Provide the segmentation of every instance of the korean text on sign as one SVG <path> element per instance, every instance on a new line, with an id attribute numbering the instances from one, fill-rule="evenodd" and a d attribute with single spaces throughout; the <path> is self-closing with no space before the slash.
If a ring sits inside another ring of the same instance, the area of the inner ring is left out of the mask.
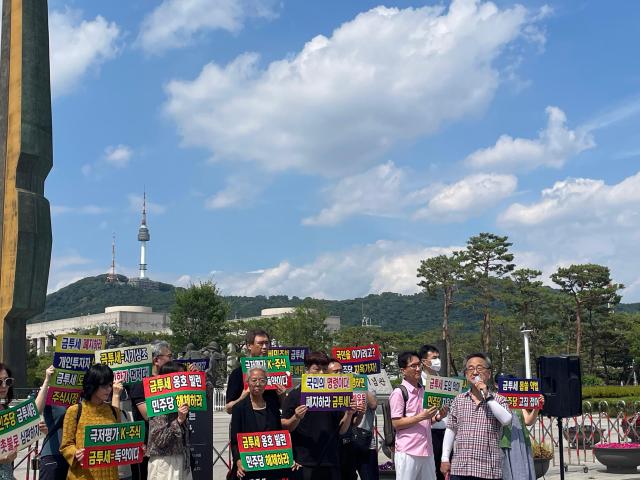
<path id="1" fill-rule="evenodd" d="M 189 371 L 191 370 L 200 371 L 205 371 L 209 369 L 209 365 L 210 361 L 208 358 L 203 358 L 201 359 L 180 359 L 174 360 L 175 363 L 179 363 L 184 365 L 185 369 Z"/>
<path id="2" fill-rule="evenodd" d="M 292 387 L 291 366 L 288 356 L 267 356 L 265 357 L 244 357 L 240 360 L 245 386 L 247 381 L 247 375 L 252 368 L 259 367 L 265 369 L 267 373 L 267 390 L 275 390 L 279 384 L 286 388 Z"/>
<path id="3" fill-rule="evenodd" d="M 80 335 L 65 334 L 56 336 L 56 343 L 55 352 L 75 353 L 89 353 L 93 354 L 96 350 L 100 350 L 104 349 L 106 344 L 104 336 L 94 336 Z"/>
<path id="4" fill-rule="evenodd" d="M 350 374 L 305 374 L 302 376 L 301 389 L 301 405 L 306 405 L 311 411 L 322 411 L 345 410 L 349 408 L 353 395 L 353 389 L 354 377 Z"/>
<path id="5" fill-rule="evenodd" d="M 378 345 L 367 345 L 369 346 L 351 347 L 334 347 L 331 354 L 342 363 L 343 368 L 343 372 L 347 373 L 364 374 L 375 374 L 380 373 L 381 369 L 380 351 Z"/>
<path id="6" fill-rule="evenodd" d="M 82 464 L 83 468 L 103 468 L 136 463 L 140 463 L 143 459 L 144 452 L 143 448 L 145 436 L 145 425 L 143 421 L 101 425 L 90 425 L 85 427 L 85 453 Z"/>
<path id="7" fill-rule="evenodd" d="M 511 407 L 515 409 L 541 409 L 543 406 L 542 396 L 540 390 L 540 383 L 538 379 L 500 378 L 498 384 L 498 393 L 506 397 Z"/>
<path id="8" fill-rule="evenodd" d="M 280 431 L 245 433 L 241 433 L 237 435 L 238 449 L 243 466 L 246 471 L 254 471 L 290 468 L 294 465 L 292 446 L 289 431 Z"/>
<path id="9" fill-rule="evenodd" d="M 203 411 L 207 409 L 206 398 L 206 378 L 204 372 L 177 372 L 170 374 L 145 378 L 143 382 L 147 412 L 150 417 L 176 412 L 182 404 L 189 404 L 190 410 Z"/>
<path id="10" fill-rule="evenodd" d="M 424 387 L 425 391 L 423 403 L 424 408 L 436 407 L 441 408 L 450 405 L 455 397 L 459 394 L 463 392 L 463 380 L 455 377 L 443 377 L 427 375 Z"/>
<path id="11" fill-rule="evenodd" d="M 34 399 L 30 399 L 0 412 L 0 454 L 5 454 L 15 450 L 19 450 L 32 444 L 42 436 L 39 427 L 40 418 Z"/>
<path id="12" fill-rule="evenodd" d="M 152 345 L 143 345 L 141 346 L 124 347 L 113 349 L 95 351 L 95 361 L 107 365 L 112 368 L 114 375 L 114 381 L 129 384 L 142 381 L 142 379 L 150 376 L 152 369 Z"/>

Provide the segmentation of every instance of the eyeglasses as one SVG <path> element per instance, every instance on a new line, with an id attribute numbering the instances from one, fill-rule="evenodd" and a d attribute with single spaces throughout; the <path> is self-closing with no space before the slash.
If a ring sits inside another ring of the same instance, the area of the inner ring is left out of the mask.
<path id="1" fill-rule="evenodd" d="M 169 354 L 159 354 L 155 356 L 158 357 L 166 357 L 170 359 L 174 358 L 173 357 L 173 354 L 171 353 L 167 353 Z"/>
<path id="2" fill-rule="evenodd" d="M 9 378 L 0 379 L 0 386 L 4 386 L 9 387 L 13 386 L 14 380 L 15 379 L 11 377 L 7 377 Z"/>
<path id="3" fill-rule="evenodd" d="M 416 369 L 420 369 L 421 367 L 420 363 L 414 363 L 409 365 L 408 365 L 404 368 Z"/>
<path id="4" fill-rule="evenodd" d="M 248 383 L 249 383 L 253 385 L 266 385 L 267 383 L 267 379 L 263 378 L 258 379 L 252 378 L 254 379 L 249 379 Z"/>
<path id="5" fill-rule="evenodd" d="M 490 370 L 489 368 L 482 366 L 477 366 L 475 367 L 467 367 L 464 372 L 471 373 L 475 371 L 477 373 L 483 373 L 486 371 Z"/>
<path id="6" fill-rule="evenodd" d="M 261 342 L 254 342 L 255 345 L 264 346 L 268 346 L 270 345 L 270 341 L 263 341 Z"/>

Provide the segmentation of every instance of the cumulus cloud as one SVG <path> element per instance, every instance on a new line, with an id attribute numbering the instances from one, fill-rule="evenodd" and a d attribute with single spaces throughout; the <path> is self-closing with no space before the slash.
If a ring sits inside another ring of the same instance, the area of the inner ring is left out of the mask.
<path id="1" fill-rule="evenodd" d="M 542 167 L 561 168 L 568 159 L 586 150 L 594 147 L 595 143 L 591 134 L 585 130 L 569 130 L 566 125 L 566 114 L 557 107 L 549 106 L 546 110 L 548 121 L 546 128 L 540 132 L 537 139 L 514 138 L 508 135 L 502 135 L 493 147 L 477 150 L 467 157 L 466 163 L 474 168 L 483 169 L 515 171 L 527 171 Z"/>
<path id="2" fill-rule="evenodd" d="M 397 142 L 432 133 L 444 124 L 481 112 L 492 99 L 501 79 L 496 61 L 507 46 L 518 48 L 517 39 L 524 38 L 523 28 L 532 27 L 522 6 L 499 10 L 494 4 L 468 0 L 454 0 L 448 9 L 431 7 L 401 9 L 378 7 L 361 14 L 336 29 L 330 37 L 319 35 L 308 42 L 300 52 L 262 67 L 258 54 L 244 53 L 223 67 L 212 62 L 206 65 L 194 80 L 171 80 L 166 87 L 167 97 L 165 111 L 175 121 L 184 145 L 203 147 L 211 151 L 214 160 L 252 161 L 269 170 L 279 171 L 289 169 L 326 175 L 350 174 L 370 167 Z"/>
<path id="3" fill-rule="evenodd" d="M 143 20 L 138 38 L 139 45 L 146 51 L 150 53 L 159 53 L 168 49 L 184 47 L 193 43 L 198 35 L 210 30 L 225 30 L 231 32 L 237 32 L 242 29 L 246 20 L 251 17 L 272 18 L 276 17 L 275 1 L 269 0 L 165 0 Z"/>
<path id="4" fill-rule="evenodd" d="M 640 218 L 640 172 L 614 185 L 607 185 L 604 181 L 585 178 L 568 179 L 556 182 L 553 187 L 542 190 L 540 201 L 527 205 L 516 203 L 507 208 L 499 218 L 500 222 L 507 225 L 539 225 L 551 222 L 603 222 L 623 226 L 638 226 Z"/>
<path id="5" fill-rule="evenodd" d="M 282 294 L 337 299 L 350 298 L 388 291 L 409 294 L 419 291 L 417 284 L 416 272 L 420 260 L 440 254 L 448 254 L 461 247 L 428 247 L 381 240 L 372 244 L 352 248 L 345 251 L 325 253 L 305 265 L 296 265 L 284 260 L 275 266 L 259 270 L 253 273 L 233 274 L 218 272 L 214 277 L 225 295 L 269 295 Z"/>
<path id="6" fill-rule="evenodd" d="M 107 164 L 113 166 L 117 168 L 122 168 L 126 167 L 129 163 L 133 154 L 132 149 L 126 145 L 121 144 L 116 146 L 110 146 L 105 149 L 104 160 Z"/>
<path id="7" fill-rule="evenodd" d="M 352 215 L 397 216 L 401 214 L 411 198 L 405 193 L 406 175 L 404 171 L 395 166 L 392 162 L 377 166 L 363 173 L 343 178 L 334 186 L 326 190 L 331 202 L 330 206 L 321 210 L 317 215 L 305 218 L 302 223 L 306 225 L 317 226 L 329 226 L 336 225 Z"/>
<path id="8" fill-rule="evenodd" d="M 496 205 L 502 200 L 513 194 L 517 187 L 517 179 L 514 175 L 494 174 L 474 174 L 466 177 L 457 182 L 444 187 L 434 196 L 430 199 L 426 207 L 419 210 L 415 213 L 416 218 L 428 218 L 440 221 L 459 221 L 481 212 Z"/>
<path id="9" fill-rule="evenodd" d="M 52 11 L 49 16 L 51 74 L 52 92 L 54 96 L 67 93 L 75 87 L 90 69 L 95 69 L 108 60 L 116 56 L 118 50 L 119 28 L 115 22 L 110 22 L 101 16 L 91 20 L 83 20 L 79 11 L 68 10 L 64 12 Z"/>

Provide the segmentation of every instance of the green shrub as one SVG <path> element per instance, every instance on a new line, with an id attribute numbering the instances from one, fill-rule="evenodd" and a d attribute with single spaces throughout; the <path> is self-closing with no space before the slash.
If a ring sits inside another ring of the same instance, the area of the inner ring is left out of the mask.
<path id="1" fill-rule="evenodd" d="M 593 398 L 591 399 L 604 398 L 636 397 L 640 399 L 640 386 L 586 386 L 582 388 L 582 395 L 584 399 Z"/>
<path id="2" fill-rule="evenodd" d="M 598 386 L 605 385 L 605 384 L 604 380 L 596 375 L 588 374 L 586 374 L 582 376 L 582 383 L 583 387 L 588 386 Z"/>

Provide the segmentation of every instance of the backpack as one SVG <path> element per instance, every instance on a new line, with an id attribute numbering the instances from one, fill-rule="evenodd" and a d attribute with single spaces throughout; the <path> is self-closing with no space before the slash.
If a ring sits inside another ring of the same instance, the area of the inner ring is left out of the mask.
<path id="1" fill-rule="evenodd" d="M 389 402 L 387 401 L 382 404 L 384 423 L 383 434 L 384 432 L 384 445 L 390 448 L 394 446 L 395 442 L 396 431 L 392 424 L 391 411 Z M 409 396 L 406 387 L 403 385 L 398 385 L 400 390 L 404 401 L 403 413 L 403 417 L 406 417 L 406 405 Z"/>

